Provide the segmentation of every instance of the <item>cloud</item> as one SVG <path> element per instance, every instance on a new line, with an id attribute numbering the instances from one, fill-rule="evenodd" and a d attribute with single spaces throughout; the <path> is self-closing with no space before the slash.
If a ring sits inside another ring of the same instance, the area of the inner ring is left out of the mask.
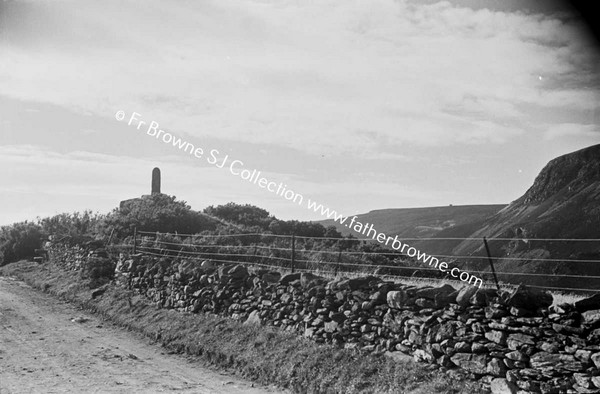
<path id="1" fill-rule="evenodd" d="M 6 9 L 8 25 L 0 46 L 4 60 L 0 65 L 0 94 L 24 100 L 47 102 L 105 117 L 112 117 L 116 110 L 137 111 L 175 133 L 294 148 L 310 154 L 351 154 L 366 157 L 390 145 L 435 146 L 503 144 L 525 131 L 529 115 L 521 109 L 529 104 L 545 112 L 560 108 L 576 112 L 598 109 L 598 90 L 583 88 L 596 82 L 590 70 L 598 59 L 577 27 L 544 15 L 475 10 L 443 2 L 427 5 L 399 1 L 351 2 L 334 0 L 315 3 L 256 1 L 157 2 L 109 1 L 99 5 L 93 2 L 18 3 Z M 377 138 L 366 138 L 372 132 Z"/>
<path id="2" fill-rule="evenodd" d="M 599 142 L 600 136 L 600 125 L 590 124 L 563 123 L 561 124 L 551 125 L 546 130 L 544 134 L 544 140 L 548 141 L 560 139 L 570 139 L 572 140 L 577 138 Z"/>
<path id="3" fill-rule="evenodd" d="M 101 154 L 82 151 L 59 153 L 34 145 L 0 146 L 0 167 L 12 169 L 0 187 L 0 204 L 11 207 L 11 213 L 2 219 L 14 221 L 47 216 L 63 212 L 83 211 L 87 209 L 107 213 L 117 206 L 120 201 L 150 193 L 150 174 L 153 166 L 159 166 L 162 173 L 162 192 L 186 201 L 195 209 L 200 210 L 209 205 L 217 205 L 232 201 L 243 204 L 250 203 L 266 209 L 278 217 L 285 219 L 319 220 L 324 218 L 307 208 L 308 199 L 324 204 L 343 214 L 362 212 L 389 205 L 389 201 L 394 201 L 397 207 L 415 205 L 412 201 L 419 200 L 421 205 L 437 205 L 440 200 L 456 201 L 455 191 L 438 190 L 436 185 L 425 186 L 411 183 L 399 183 L 384 176 L 374 177 L 370 171 L 357 172 L 347 179 L 333 180 L 324 184 L 309 178 L 281 172 L 273 172 L 258 168 L 262 176 L 272 181 L 285 184 L 287 188 L 303 196 L 304 204 L 295 204 L 248 181 L 231 174 L 228 168 L 200 167 L 189 161 L 181 161 L 177 155 L 171 159 L 163 158 L 159 161 Z M 244 166 L 251 171 L 253 166 Z M 374 196 L 372 190 L 378 190 Z"/>

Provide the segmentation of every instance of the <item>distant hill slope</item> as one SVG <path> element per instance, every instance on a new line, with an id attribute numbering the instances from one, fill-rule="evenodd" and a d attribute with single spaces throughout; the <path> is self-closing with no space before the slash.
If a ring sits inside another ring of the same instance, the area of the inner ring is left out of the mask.
<path id="1" fill-rule="evenodd" d="M 358 216 L 362 223 L 372 223 L 376 229 L 390 235 L 397 234 L 401 237 L 470 238 L 466 240 L 441 240 L 409 242 L 428 254 L 460 256 L 455 259 L 457 266 L 474 271 L 490 271 L 482 239 L 485 235 L 490 241 L 490 247 L 500 279 L 508 282 L 547 286 L 600 289 L 600 280 L 589 276 L 600 276 L 600 262 L 575 262 L 570 260 L 600 260 L 600 242 L 529 241 L 529 239 L 576 239 L 587 238 L 600 239 L 600 144 L 555 158 L 546 165 L 523 196 L 508 205 L 487 205 L 402 209 L 386 209 L 373 211 Z M 325 225 L 333 225 L 346 234 L 351 231 L 347 228 L 329 220 L 320 222 Z M 537 274 L 533 275 L 502 275 L 502 272 Z M 512 241 L 495 241 L 494 238 L 510 238 Z M 576 277 L 584 274 L 587 278 Z"/>
<path id="2" fill-rule="evenodd" d="M 464 206 L 452 206 L 417 208 L 386 209 L 376 210 L 363 214 L 359 214 L 357 220 L 364 224 L 369 223 L 373 224 L 377 231 L 390 235 L 396 234 L 400 237 L 432 237 L 444 230 L 458 227 L 470 233 L 476 230 L 484 221 L 506 207 L 506 205 L 466 205 Z M 345 235 L 349 234 L 358 235 L 347 227 L 332 220 L 325 220 L 318 222 L 325 226 L 333 225 Z"/>
<path id="3" fill-rule="evenodd" d="M 600 263 L 578 263 L 570 261 L 539 261 L 540 259 L 573 260 L 600 260 L 600 242 L 566 242 L 528 241 L 529 238 L 555 239 L 600 238 L 600 144 L 555 158 L 545 166 L 526 193 L 485 222 L 480 228 L 472 232 L 469 237 L 478 238 L 485 236 L 492 238 L 516 238 L 522 241 L 492 241 L 490 245 L 493 256 L 508 258 L 516 260 L 500 260 L 499 271 L 534 273 L 548 273 L 554 276 L 537 279 L 522 277 L 519 281 L 541 284 L 553 283 L 565 287 L 580 287 L 586 283 L 594 283 L 594 287 L 600 288 L 600 281 L 584 280 L 564 276 L 571 274 L 594 276 L 600 275 Z M 451 251 L 453 255 L 470 256 L 483 256 L 485 251 L 481 241 L 468 240 L 456 244 Z M 436 234 L 440 237 L 456 237 L 455 229 L 451 228 Z"/>

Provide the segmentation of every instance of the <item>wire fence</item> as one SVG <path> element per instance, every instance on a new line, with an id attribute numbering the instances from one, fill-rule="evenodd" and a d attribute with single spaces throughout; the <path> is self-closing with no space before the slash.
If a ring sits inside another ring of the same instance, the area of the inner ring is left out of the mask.
<path id="1" fill-rule="evenodd" d="M 395 250 L 384 248 L 369 238 L 344 238 L 316 237 L 262 233 L 214 234 L 175 234 L 155 232 L 135 231 L 132 244 L 116 246 L 158 258 L 164 257 L 193 260 L 207 260 L 227 264 L 237 264 L 296 272 L 308 272 L 334 276 L 343 275 L 347 276 L 371 274 L 404 281 L 444 280 L 459 281 L 450 275 Z M 557 291 L 590 293 L 600 291 L 600 257 L 576 259 L 571 256 L 565 259 L 547 257 L 491 256 L 496 265 L 496 273 L 503 286 L 509 287 L 522 283 L 532 287 Z M 486 286 L 492 286 L 493 272 L 487 255 L 431 255 L 452 265 L 466 269 L 482 278 Z M 544 243 L 555 242 L 584 243 L 588 246 L 594 243 L 600 244 L 599 239 L 491 238 L 487 242 L 533 242 Z M 481 241 L 477 238 L 405 238 L 401 241 Z M 514 272 L 521 269 L 536 272 Z"/>

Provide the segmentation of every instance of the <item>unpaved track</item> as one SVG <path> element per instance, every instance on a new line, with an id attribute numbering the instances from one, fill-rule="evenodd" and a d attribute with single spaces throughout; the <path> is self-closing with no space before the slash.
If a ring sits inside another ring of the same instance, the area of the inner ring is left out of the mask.
<path id="1" fill-rule="evenodd" d="M 164 349 L 150 344 L 140 336 L 115 327 L 70 305 L 35 290 L 22 282 L 0 276 L 0 394 L 17 393 L 156 393 L 164 392 L 205 393 L 276 393 L 275 389 L 259 387 L 226 374 L 213 371 L 177 355 L 166 354 Z M 78 316 L 88 320 L 81 322 L 70 321 Z"/>

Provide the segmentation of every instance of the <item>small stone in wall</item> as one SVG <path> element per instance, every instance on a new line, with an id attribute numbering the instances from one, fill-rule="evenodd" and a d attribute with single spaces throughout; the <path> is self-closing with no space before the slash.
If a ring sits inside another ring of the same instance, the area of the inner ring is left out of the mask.
<path id="1" fill-rule="evenodd" d="M 422 288 L 416 291 L 415 296 L 417 298 L 426 298 L 435 301 L 436 297 L 443 296 L 447 297 L 448 295 L 453 293 L 456 290 L 451 286 L 447 284 L 440 287 L 433 288 L 435 287 Z"/>
<path id="2" fill-rule="evenodd" d="M 534 338 L 528 335 L 518 333 L 514 333 L 509 335 L 506 342 L 510 350 L 516 350 L 520 349 L 524 345 L 535 345 Z"/>
<path id="3" fill-rule="evenodd" d="M 600 309 L 600 293 L 599 293 L 590 297 L 577 301 L 574 305 L 577 311 L 582 312 L 588 311 L 591 310 L 596 310 Z"/>
<path id="4" fill-rule="evenodd" d="M 507 337 L 507 333 L 503 331 L 494 331 L 496 330 L 485 333 L 485 337 L 492 342 L 496 343 L 500 345 L 505 345 L 506 343 Z"/>
<path id="5" fill-rule="evenodd" d="M 506 367 L 502 361 L 498 358 L 493 358 L 487 365 L 487 373 L 491 375 L 501 377 L 501 376 L 505 376 L 506 372 Z"/>
<path id="6" fill-rule="evenodd" d="M 435 342 L 442 342 L 443 340 L 450 339 L 455 335 L 455 331 L 454 326 L 450 323 L 446 323 L 442 325 L 441 325 L 434 338 Z"/>
<path id="7" fill-rule="evenodd" d="M 503 317 L 507 315 L 509 313 L 499 305 L 495 304 L 496 305 L 489 306 L 485 308 L 485 317 L 488 319 L 498 319 Z"/>
<path id="8" fill-rule="evenodd" d="M 248 315 L 248 317 L 244 323 L 245 324 L 256 324 L 260 325 L 261 323 L 260 312 L 257 310 L 255 310 Z"/>
<path id="9" fill-rule="evenodd" d="M 509 326 L 505 324 L 499 323 L 493 321 L 488 324 L 488 326 L 491 328 L 497 330 L 503 330 L 505 331 L 509 329 Z"/>
<path id="10" fill-rule="evenodd" d="M 592 384 L 591 378 L 592 377 L 588 375 L 583 373 L 574 373 L 573 376 L 577 384 L 581 387 L 589 389 L 590 388 L 594 388 Z"/>
<path id="11" fill-rule="evenodd" d="M 537 345 L 539 349 L 549 353 L 557 353 L 559 350 L 559 345 L 555 343 L 546 342 L 542 342 Z"/>
<path id="12" fill-rule="evenodd" d="M 514 322 L 531 326 L 538 326 L 543 323 L 543 318 L 541 317 L 521 317 L 515 318 L 511 317 L 507 317 L 507 319 L 512 319 Z"/>
<path id="13" fill-rule="evenodd" d="M 481 343 L 475 342 L 471 345 L 471 352 L 474 353 L 483 353 L 487 352 L 487 349 L 485 345 Z"/>
<path id="14" fill-rule="evenodd" d="M 390 352 L 388 351 L 384 353 L 384 355 L 392 359 L 396 362 L 400 362 L 405 363 L 412 362 L 414 361 L 413 357 L 404 354 L 400 352 Z"/>
<path id="15" fill-rule="evenodd" d="M 485 306 L 491 302 L 497 295 L 497 291 L 493 289 L 478 289 L 472 296 L 470 299 L 470 304 L 476 306 Z"/>
<path id="16" fill-rule="evenodd" d="M 477 374 L 487 374 L 487 366 L 488 356 L 484 354 L 457 353 L 451 357 L 451 361 L 458 366 L 467 371 Z"/>
<path id="17" fill-rule="evenodd" d="M 557 332 L 558 333 L 564 333 L 568 334 L 570 333 L 579 335 L 583 333 L 584 331 L 582 328 L 578 327 L 573 327 L 566 325 L 554 323 L 552 326 L 553 330 Z"/>
<path id="18" fill-rule="evenodd" d="M 436 304 L 435 303 L 434 301 L 426 298 L 419 298 L 415 300 L 415 304 L 421 308 L 434 308 Z"/>
<path id="19" fill-rule="evenodd" d="M 461 289 L 460 289 L 456 298 L 456 303 L 462 307 L 468 307 L 470 304 L 470 300 L 473 295 L 477 292 L 477 288 L 473 286 L 466 286 Z"/>
<path id="20" fill-rule="evenodd" d="M 510 309 L 510 314 L 514 316 L 519 317 L 529 316 L 533 314 L 529 309 L 526 309 L 512 306 Z"/>
<path id="21" fill-rule="evenodd" d="M 287 285 L 296 280 L 299 280 L 301 276 L 301 273 L 290 273 L 292 274 L 288 274 L 282 277 L 279 282 L 282 285 Z"/>
<path id="22" fill-rule="evenodd" d="M 595 353 L 591 355 L 591 360 L 596 367 L 596 368 L 600 369 L 600 353 Z"/>
<path id="23" fill-rule="evenodd" d="M 315 329 L 313 328 L 306 328 L 304 332 L 304 336 L 307 338 L 312 338 L 314 335 Z"/>
<path id="24" fill-rule="evenodd" d="M 521 327 L 515 327 L 513 331 L 517 331 L 522 333 L 525 334 L 536 337 L 540 337 L 542 335 L 542 331 L 540 328 L 536 327 L 531 327 L 523 326 Z"/>
<path id="25" fill-rule="evenodd" d="M 600 328 L 597 329 L 593 330 L 589 333 L 589 334 L 587 338 L 588 341 L 592 343 L 596 344 L 600 343 Z"/>
<path id="26" fill-rule="evenodd" d="M 517 350 L 513 351 L 505 354 L 505 358 L 515 361 L 524 362 L 526 362 L 530 359 L 526 355 L 521 352 Z"/>
<path id="27" fill-rule="evenodd" d="M 518 387 L 514 384 L 510 382 L 503 378 L 496 378 L 491 381 L 490 385 L 490 389 L 492 394 L 516 394 L 518 391 Z"/>
<path id="28" fill-rule="evenodd" d="M 582 371 L 584 368 L 581 362 L 575 359 L 574 356 L 565 354 L 551 354 L 543 352 L 540 352 L 533 355 L 530 360 L 531 367 L 543 373 L 555 371 L 563 373 L 567 371 L 578 372 Z"/>
<path id="29" fill-rule="evenodd" d="M 425 362 L 432 363 L 434 359 L 432 355 L 421 349 L 417 349 L 413 354 L 413 359 L 417 362 Z"/>
<path id="30" fill-rule="evenodd" d="M 461 341 L 456 343 L 455 342 L 454 349 L 456 352 L 462 352 L 466 353 L 470 352 L 471 346 L 468 342 L 465 342 Z"/>
<path id="31" fill-rule="evenodd" d="M 391 291 L 387 293 L 387 301 L 388 305 L 390 308 L 399 309 L 403 306 L 404 306 L 408 298 L 408 296 L 406 292 L 402 290 L 397 290 L 399 291 Z"/>
<path id="32" fill-rule="evenodd" d="M 449 356 L 447 355 L 443 355 L 436 360 L 437 364 L 443 367 L 447 368 L 451 368 L 456 366 L 451 360 Z"/>
<path id="33" fill-rule="evenodd" d="M 227 275 L 231 277 L 230 278 L 234 279 L 239 280 L 247 278 L 249 274 L 246 268 L 242 265 L 236 265 L 227 271 Z"/>
<path id="34" fill-rule="evenodd" d="M 275 283 L 279 282 L 281 278 L 281 274 L 278 272 L 266 272 L 268 273 L 264 273 L 261 277 L 262 280 L 268 283 Z"/>
<path id="35" fill-rule="evenodd" d="M 507 305 L 519 308 L 531 310 L 536 310 L 540 308 L 546 308 L 553 304 L 553 297 L 549 292 L 540 290 L 535 288 L 531 288 L 520 284 L 518 287 L 505 297 L 506 299 L 505 303 Z"/>
<path id="36" fill-rule="evenodd" d="M 339 326 L 339 324 L 335 321 L 332 320 L 332 321 L 324 323 L 324 328 L 325 332 L 332 333 L 338 330 Z"/>
<path id="37" fill-rule="evenodd" d="M 381 279 L 373 276 L 366 276 L 368 277 L 355 278 L 347 280 L 343 285 L 341 281 L 337 286 L 343 287 L 341 286 L 346 286 L 352 291 L 360 289 L 369 287 L 381 281 Z"/>
<path id="38" fill-rule="evenodd" d="M 531 381 L 525 381 L 521 380 L 516 382 L 517 386 L 522 390 L 523 390 L 528 393 L 534 392 L 535 393 L 539 393 L 541 390 L 539 383 Z M 545 391 L 543 392 L 547 392 L 549 391 Z M 519 394 L 521 393 L 523 392 L 519 392 Z"/>
<path id="39" fill-rule="evenodd" d="M 301 275 L 300 280 L 301 286 L 305 289 L 309 289 L 314 287 L 316 286 L 323 285 L 327 284 L 325 279 L 321 277 L 308 272 L 302 272 Z"/>

